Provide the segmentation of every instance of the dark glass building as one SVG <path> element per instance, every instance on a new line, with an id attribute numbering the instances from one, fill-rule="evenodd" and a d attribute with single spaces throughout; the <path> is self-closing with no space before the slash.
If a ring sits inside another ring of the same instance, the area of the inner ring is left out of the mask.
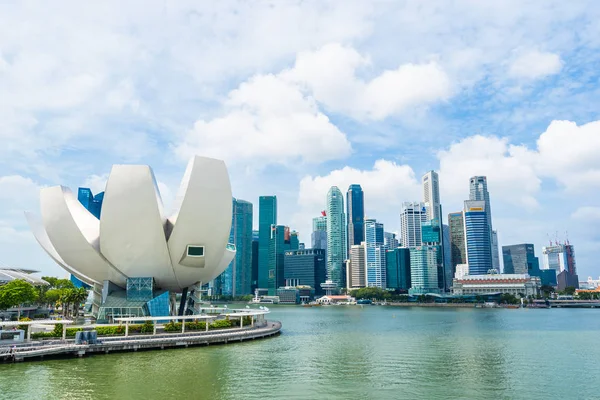
<path id="1" fill-rule="evenodd" d="M 252 249 L 251 272 L 251 292 L 253 293 L 258 287 L 258 260 L 259 238 L 257 230 L 252 230 Z"/>
<path id="2" fill-rule="evenodd" d="M 455 274 L 457 265 L 467 263 L 466 255 L 465 236 L 463 212 L 455 212 L 448 215 L 450 243 L 450 262 L 452 270 L 452 277 Z"/>
<path id="3" fill-rule="evenodd" d="M 528 274 L 532 276 L 539 276 L 538 272 L 539 270 L 539 259 L 535 256 L 534 245 L 532 244 L 519 244 L 515 245 L 502 246 L 502 251 L 504 266 L 504 274 Z"/>
<path id="4" fill-rule="evenodd" d="M 349 186 L 347 193 L 347 220 L 348 224 L 347 229 L 347 234 L 348 242 L 347 249 L 350 249 L 352 245 L 360 245 L 365 240 L 364 227 L 364 194 L 360 185 L 356 184 L 353 184 Z"/>
<path id="5" fill-rule="evenodd" d="M 285 286 L 309 286 L 314 289 L 317 295 L 322 294 L 320 284 L 326 281 L 326 255 L 324 249 L 304 249 L 306 250 L 288 251 L 284 252 L 284 276 Z"/>
<path id="6" fill-rule="evenodd" d="M 297 232 L 290 232 L 289 227 L 281 225 L 272 225 L 271 228 L 269 246 L 269 254 L 268 275 L 267 286 L 269 295 L 276 296 L 276 289 L 285 285 L 284 272 L 284 255 L 286 251 L 293 250 L 298 250 L 299 244 L 298 236 Z M 259 255 L 260 257 L 260 248 Z"/>
<path id="7" fill-rule="evenodd" d="M 99 220 L 101 212 L 104 192 L 99 193 L 94 196 L 92 192 L 89 188 L 78 188 L 78 199 L 81 204 L 92 214 Z"/>
<path id="8" fill-rule="evenodd" d="M 269 251 L 271 236 L 271 225 L 277 225 L 277 200 L 276 196 L 261 196 L 259 199 L 259 233 L 258 256 L 258 287 L 265 289 L 269 287 L 269 267 L 270 251 Z"/>
<path id="9" fill-rule="evenodd" d="M 386 287 L 389 289 L 394 289 L 400 291 L 408 291 L 411 286 L 410 254 L 409 248 L 397 248 L 386 251 Z"/>

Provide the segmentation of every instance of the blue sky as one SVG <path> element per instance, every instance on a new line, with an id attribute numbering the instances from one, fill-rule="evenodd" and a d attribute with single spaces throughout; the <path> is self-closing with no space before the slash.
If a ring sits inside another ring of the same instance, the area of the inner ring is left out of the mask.
<path id="1" fill-rule="evenodd" d="M 398 231 L 401 202 L 421 199 L 420 178 L 430 168 L 439 171 L 444 212 L 458 211 L 468 194 L 468 178 L 473 175 L 488 175 L 494 223 L 501 245 L 533 242 L 539 256 L 543 245 L 556 236 L 574 243 L 581 280 L 600 274 L 596 253 L 600 247 L 600 24 L 600 5 L 594 1 L 482 1 L 315 2 L 161 2 L 147 1 L 84 3 L 2 2 L 0 10 L 0 261 L 9 266 L 38 269 L 50 274 L 63 274 L 36 244 L 25 223 L 23 210 L 38 210 L 39 188 L 61 183 L 74 189 L 83 184 L 102 191 L 112 163 L 150 164 L 153 168 L 168 210 L 189 157 L 194 154 L 223 158 L 228 163 L 234 196 L 257 203 L 258 195 L 277 194 L 279 201 L 279 222 L 300 231 L 302 240 L 309 241 L 311 219 L 323 208 L 328 187 L 360 183 L 365 190 L 367 215 L 381 220 L 389 231 Z"/>

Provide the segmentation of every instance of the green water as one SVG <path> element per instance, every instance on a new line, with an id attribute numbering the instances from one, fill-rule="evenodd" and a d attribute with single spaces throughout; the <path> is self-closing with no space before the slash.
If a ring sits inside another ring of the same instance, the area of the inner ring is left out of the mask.
<path id="1" fill-rule="evenodd" d="M 298 399 L 600 399 L 600 310 L 525 310 L 410 308 L 367 306 L 309 308 L 274 306 L 270 318 L 283 321 L 283 334 L 275 338 L 238 344 L 182 349 L 101 355 L 80 359 L 73 358 L 14 364 L 0 364 L 0 399 Z"/>

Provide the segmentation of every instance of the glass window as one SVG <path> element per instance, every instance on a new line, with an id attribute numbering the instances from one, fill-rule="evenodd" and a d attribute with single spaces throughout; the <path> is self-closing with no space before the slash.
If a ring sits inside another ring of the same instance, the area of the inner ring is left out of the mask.
<path id="1" fill-rule="evenodd" d="M 204 255 L 204 246 L 198 246 L 188 245 L 187 251 L 187 255 L 189 256 L 196 257 L 203 257 Z"/>

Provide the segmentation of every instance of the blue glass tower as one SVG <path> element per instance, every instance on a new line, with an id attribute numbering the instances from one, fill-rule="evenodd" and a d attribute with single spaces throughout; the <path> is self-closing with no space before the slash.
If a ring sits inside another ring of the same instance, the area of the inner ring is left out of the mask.
<path id="1" fill-rule="evenodd" d="M 386 256 L 386 249 L 384 245 L 384 227 L 382 223 L 378 223 L 373 219 L 367 219 L 364 224 L 365 228 L 365 239 L 366 251 L 365 255 L 366 259 L 366 286 L 384 288 L 386 287 L 386 270 L 385 266 Z"/>
<path id="2" fill-rule="evenodd" d="M 258 287 L 265 289 L 269 287 L 269 257 L 270 259 L 269 249 L 271 237 L 271 225 L 277 225 L 277 200 L 276 196 L 261 196 L 259 199 L 259 233 L 258 256 Z"/>
<path id="3" fill-rule="evenodd" d="M 295 250 L 299 250 L 299 243 L 298 234 L 296 231 L 290 232 L 289 227 L 281 225 L 272 225 L 270 233 L 269 249 L 268 280 L 267 286 L 269 295 L 275 296 L 278 288 L 285 285 L 284 272 L 284 255 L 286 251 Z"/>
<path id="4" fill-rule="evenodd" d="M 364 194 L 360 185 L 356 184 L 351 184 L 348 189 L 346 198 L 347 206 L 347 236 L 348 240 L 347 249 L 350 249 L 352 245 L 360 245 L 365 240 L 364 223 Z"/>
<path id="5" fill-rule="evenodd" d="M 386 251 L 386 289 L 393 289 L 401 291 L 407 291 L 411 286 L 410 252 L 409 248 L 394 248 Z"/>
<path id="6" fill-rule="evenodd" d="M 91 213 L 99 220 L 101 212 L 104 193 L 105 192 L 101 192 L 94 196 L 92 192 L 89 188 L 78 188 L 78 199 L 81 204 Z"/>
<path id="7" fill-rule="evenodd" d="M 486 202 L 483 200 L 472 201 L 468 200 L 464 204 L 464 213 L 467 262 L 469 266 L 469 275 L 476 275 L 487 274 L 489 270 L 493 268 L 491 249 L 491 238 L 488 223 L 489 219 L 486 210 Z"/>

